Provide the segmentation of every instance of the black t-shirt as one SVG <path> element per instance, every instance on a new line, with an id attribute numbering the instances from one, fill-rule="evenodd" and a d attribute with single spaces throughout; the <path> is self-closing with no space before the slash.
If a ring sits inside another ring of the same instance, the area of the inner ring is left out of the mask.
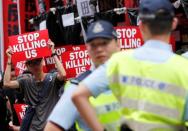
<path id="1" fill-rule="evenodd" d="M 47 74 L 50 75 L 49 79 L 47 79 L 47 84 L 44 84 L 43 82 L 36 82 L 33 76 L 27 75 L 23 77 L 24 78 L 18 80 L 21 89 L 24 93 L 24 95 L 26 103 L 33 106 L 36 106 L 36 112 L 31 123 L 30 127 L 30 131 L 42 131 L 46 123 L 47 118 L 51 112 L 52 110 L 59 98 L 58 94 L 59 88 L 60 88 L 58 83 L 60 82 L 57 78 L 57 73 L 51 73 Z M 44 89 L 43 91 L 45 92 L 43 97 L 41 99 L 38 103 L 39 95 L 38 93 L 42 90 L 40 89 Z M 46 83 L 46 80 L 45 82 Z M 44 85 L 46 86 L 43 86 Z"/>

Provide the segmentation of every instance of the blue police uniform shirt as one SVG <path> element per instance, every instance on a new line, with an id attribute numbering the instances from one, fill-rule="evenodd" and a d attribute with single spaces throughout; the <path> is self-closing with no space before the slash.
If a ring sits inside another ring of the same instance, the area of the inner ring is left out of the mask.
<path id="1" fill-rule="evenodd" d="M 67 130 L 68 129 L 71 127 L 76 119 L 77 114 L 78 116 L 76 109 L 73 104 L 71 98 L 72 92 L 75 90 L 76 86 L 77 85 L 71 85 L 71 87 L 70 87 L 66 90 L 65 91 L 56 105 L 53 110 L 48 119 L 48 121 L 53 121 L 51 122 L 55 123 L 61 127 Z M 67 107 L 71 107 L 72 108 L 67 108 Z M 70 117 L 67 117 L 68 116 Z"/>
<path id="2" fill-rule="evenodd" d="M 70 129 L 76 121 L 78 123 L 80 127 L 86 131 L 90 131 L 91 130 L 84 122 L 81 118 L 78 111 L 77 110 L 71 99 L 71 97 L 74 91 L 76 90 L 77 86 L 78 85 L 70 84 L 68 88 L 67 88 L 54 108 L 48 119 L 48 121 L 50 121 L 65 129 L 66 130 Z"/>
<path id="3" fill-rule="evenodd" d="M 163 63 L 167 61 L 172 57 L 174 56 L 171 45 L 168 44 L 161 41 L 155 40 L 149 40 L 141 47 L 134 50 L 133 55 L 134 58 L 140 60 L 144 61 L 148 61 L 158 63 Z M 82 81 L 82 85 L 83 83 L 90 91 L 93 96 L 96 97 L 101 93 L 106 91 L 109 90 L 108 85 L 109 87 L 109 82 L 106 74 L 107 63 L 105 63 L 105 64 L 101 66 L 92 73 L 92 74 Z M 188 96 L 187 96 L 184 116 L 184 120 L 188 120 Z"/>

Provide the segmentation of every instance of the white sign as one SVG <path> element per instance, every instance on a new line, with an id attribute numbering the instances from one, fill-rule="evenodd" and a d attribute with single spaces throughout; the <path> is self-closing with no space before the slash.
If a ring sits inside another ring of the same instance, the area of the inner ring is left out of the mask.
<path id="1" fill-rule="evenodd" d="M 80 17 L 85 16 L 90 16 L 94 14 L 94 12 L 91 8 L 89 2 L 91 1 L 89 0 L 77 0 L 77 4 L 78 12 Z"/>
<path id="2" fill-rule="evenodd" d="M 39 26 L 40 31 L 41 30 L 43 30 L 47 29 L 46 26 L 46 20 L 45 20 L 41 22 Z"/>
<path id="3" fill-rule="evenodd" d="M 68 13 L 70 14 L 66 14 L 62 15 L 63 26 L 65 27 L 68 26 L 75 25 L 74 17 L 74 13 Z"/>

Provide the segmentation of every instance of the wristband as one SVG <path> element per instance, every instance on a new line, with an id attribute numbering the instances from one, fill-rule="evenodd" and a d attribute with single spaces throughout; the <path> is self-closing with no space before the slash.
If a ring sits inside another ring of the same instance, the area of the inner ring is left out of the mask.
<path id="1" fill-rule="evenodd" d="M 52 52 L 51 57 L 57 56 L 57 53 L 53 53 Z"/>

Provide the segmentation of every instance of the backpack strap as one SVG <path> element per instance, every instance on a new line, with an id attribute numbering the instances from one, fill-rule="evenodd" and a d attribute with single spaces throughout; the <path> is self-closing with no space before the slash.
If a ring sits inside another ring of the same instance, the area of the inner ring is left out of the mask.
<path id="1" fill-rule="evenodd" d="M 87 70 L 87 71 L 83 73 L 74 79 L 70 80 L 70 83 L 73 84 L 77 85 L 84 79 L 92 73 L 92 71 L 91 70 Z"/>

